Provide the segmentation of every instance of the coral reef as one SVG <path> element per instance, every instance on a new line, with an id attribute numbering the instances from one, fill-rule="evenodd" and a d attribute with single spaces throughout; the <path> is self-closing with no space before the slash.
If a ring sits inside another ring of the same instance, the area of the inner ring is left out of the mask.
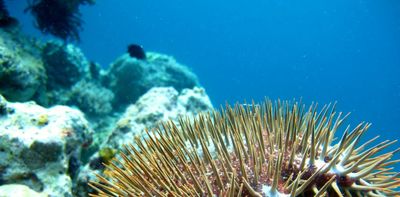
<path id="1" fill-rule="evenodd" d="M 0 191 L 1 197 L 43 197 L 48 197 L 48 195 L 47 194 L 39 193 L 30 189 L 30 188 L 24 185 L 14 184 L 9 184 L 5 185 L 1 185 L 0 187 Z"/>
<path id="2" fill-rule="evenodd" d="M 113 106 L 111 106 L 114 95 L 112 91 L 104 87 L 100 82 L 101 78 L 100 74 L 101 70 L 96 63 L 90 62 L 88 61 L 79 48 L 71 44 L 66 44 L 50 41 L 52 42 L 47 42 L 43 48 L 42 57 L 46 69 L 47 83 L 47 99 L 46 106 L 49 106 L 57 104 L 66 104 L 75 106 L 90 116 L 97 116 L 106 114 L 111 112 Z"/>
<path id="3" fill-rule="evenodd" d="M 142 95 L 153 87 L 166 87 L 171 86 L 180 91 L 186 88 L 192 88 L 199 85 L 196 76 L 185 67 L 176 62 L 172 57 L 155 53 L 147 53 L 147 58 L 143 60 L 133 58 L 126 54 L 116 60 L 106 72 L 96 62 L 89 62 L 79 48 L 73 45 L 55 41 L 50 41 L 42 44 L 26 39 L 22 40 L 19 32 L 9 32 L 0 30 L 0 63 L 4 66 L 0 67 L 0 93 L 11 101 L 25 101 L 34 100 L 39 104 L 47 107 L 59 104 L 74 105 L 91 117 L 96 117 L 116 111 L 123 111 L 127 105 L 133 103 Z"/>
<path id="4" fill-rule="evenodd" d="M 46 80 L 45 70 L 39 54 L 34 51 L 35 43 L 16 32 L 9 32 L 0 30 L 0 93 L 12 101 L 26 101 L 40 98 L 40 96 L 44 94 L 44 91 Z"/>
<path id="5" fill-rule="evenodd" d="M 42 57 L 48 78 L 48 89 L 50 90 L 60 88 L 69 88 L 76 83 L 85 77 L 88 72 L 89 68 L 89 63 L 86 58 L 83 54 L 80 49 L 71 44 L 65 44 L 58 42 L 51 41 L 46 43 L 43 49 L 42 53 Z"/>
<path id="6" fill-rule="evenodd" d="M 69 99 L 68 104 L 77 106 L 83 111 L 89 114 L 94 114 L 98 115 L 107 114 L 112 111 L 112 107 L 111 103 L 114 97 L 114 95 L 112 91 L 103 87 L 98 83 L 86 80 L 82 80 L 74 85 L 71 89 L 71 94 Z"/>
<path id="7" fill-rule="evenodd" d="M 0 93 L 11 101 L 26 101 L 33 100 L 44 106 L 50 106 L 61 104 L 74 105 L 92 117 L 106 114 L 116 110 L 123 111 L 127 105 L 133 103 L 142 95 L 153 87 L 166 87 L 171 86 L 180 91 L 185 88 L 191 88 L 199 85 L 196 76 L 185 67 L 176 62 L 172 57 L 155 53 L 147 53 L 147 60 L 141 60 L 124 55 L 116 60 L 107 71 L 102 70 L 100 66 L 94 62 L 89 62 L 79 48 L 71 44 L 67 44 L 55 41 L 50 41 L 44 44 L 38 44 L 32 41 L 24 40 L 17 42 L 20 35 L 0 30 L 0 52 L 1 50 L 0 63 L 4 66 L 0 67 Z"/>
<path id="8" fill-rule="evenodd" d="M 73 40 L 80 41 L 79 31 L 81 31 L 83 22 L 79 10 L 79 6 L 82 4 L 94 4 L 94 0 L 71 0 L 67 1 L 63 0 L 33 0 L 30 4 L 25 11 L 31 13 L 35 17 L 36 21 L 36 25 L 39 30 L 43 33 L 47 34 L 51 34 L 64 40 Z"/>
<path id="9" fill-rule="evenodd" d="M 327 105 L 319 113 L 314 105 L 308 109 L 297 103 L 278 102 L 275 106 L 269 101 L 262 104 L 240 105 L 220 111 L 211 111 L 212 105 L 204 89 L 200 87 L 196 76 L 172 57 L 152 52 L 145 52 L 139 45 L 130 45 L 127 53 L 115 60 L 106 71 L 97 62 L 89 62 L 79 48 L 65 42 L 50 41 L 43 44 L 22 35 L 17 28 L 0 28 L 0 156 L 0 195 L 17 195 L 9 191 L 17 190 L 31 196 L 87 196 L 89 191 L 94 195 L 108 195 L 108 189 L 121 196 L 134 195 L 196 195 L 309 196 L 315 195 L 344 196 L 389 196 L 398 195 L 399 175 L 393 172 L 390 166 L 399 162 L 390 158 L 399 150 L 391 151 L 385 149 L 395 142 L 385 141 L 375 146 L 371 145 L 375 138 L 357 147 L 360 137 L 368 128 L 370 124 L 360 124 L 351 131 L 347 129 L 338 143 L 333 143 L 334 135 L 345 118 Z M 78 7 L 83 4 L 93 4 L 94 0 L 33 0 L 28 9 L 37 19 L 39 29 L 66 40 L 78 40 L 81 23 Z M 10 16 L 0 0 L 0 26 L 9 25 Z M 133 138 L 135 144 L 124 149 L 124 144 L 132 143 Z M 101 175 L 96 180 L 95 173 Z M 88 187 L 90 181 L 93 188 Z"/>
<path id="10" fill-rule="evenodd" d="M 0 155 L 0 190 L 20 189 L 27 192 L 36 191 L 31 195 L 69 196 L 87 196 L 89 187 L 87 183 L 95 178 L 93 172 L 106 173 L 103 163 L 109 163 L 115 156 L 127 138 L 143 134 L 145 127 L 152 128 L 160 121 L 170 119 L 177 120 L 179 115 L 188 114 L 193 115 L 213 108 L 204 89 L 200 88 L 196 76 L 185 67 L 176 62 L 172 57 L 155 53 L 143 53 L 147 58 L 130 57 L 127 53 L 116 60 L 108 70 L 103 70 L 99 64 L 88 61 L 79 48 L 66 42 L 52 41 L 42 43 L 23 35 L 18 28 L 1 28 L 0 33 Z"/>
<path id="11" fill-rule="evenodd" d="M 79 167 L 78 161 L 84 144 L 90 142 L 92 138 L 93 131 L 89 128 L 89 124 L 80 111 L 64 106 L 57 106 L 47 109 L 38 105 L 33 102 L 21 103 L 16 103 L 8 102 L 0 95 L 0 106 L 6 110 L 0 115 L 0 158 L 0 184 L 7 184 L 16 183 L 29 186 L 33 190 L 55 196 L 71 196 L 72 179 L 78 171 Z"/>
<path id="12" fill-rule="evenodd" d="M 212 109 L 212 105 L 204 89 L 196 87 L 192 89 L 185 89 L 178 93 L 173 87 L 151 88 L 147 93 L 140 97 L 136 103 L 128 107 L 123 115 L 119 119 L 115 125 L 115 127 L 110 134 L 102 134 L 102 137 L 95 137 L 94 144 L 99 143 L 99 151 L 93 155 L 88 163 L 81 171 L 77 180 L 77 184 L 75 187 L 75 195 L 80 196 L 86 196 L 88 189 L 88 182 L 95 179 L 94 172 L 101 173 L 104 169 L 103 163 L 107 163 L 115 154 L 114 150 L 122 149 L 121 148 L 123 144 L 131 141 L 134 137 L 143 135 L 144 129 L 155 127 L 159 122 L 169 120 L 169 119 L 177 121 L 179 116 L 187 114 L 195 115 L 200 112 L 204 112 Z"/>
<path id="13" fill-rule="evenodd" d="M 94 114 L 98 115 L 107 114 L 111 112 L 112 108 L 111 103 L 114 97 L 114 93 L 110 90 L 101 86 L 99 83 L 91 82 L 86 80 L 82 80 L 74 85 L 71 90 L 70 98 L 68 104 L 71 105 L 79 106 L 79 109 L 89 114 Z"/>
<path id="14" fill-rule="evenodd" d="M 119 105 L 124 104 L 123 106 L 133 103 L 142 95 L 153 87 L 174 87 L 178 92 L 185 88 L 192 88 L 199 85 L 196 76 L 185 67 L 176 62 L 174 58 L 169 56 L 156 53 L 149 52 L 145 55 L 147 57 L 145 61 L 134 58 L 132 58 L 127 54 L 120 57 L 114 62 L 111 65 L 105 76 L 104 81 L 108 88 L 114 92 L 115 96 L 115 102 Z"/>
<path id="15" fill-rule="evenodd" d="M 176 121 L 180 115 L 194 115 L 200 112 L 208 111 L 212 109 L 212 105 L 204 89 L 196 87 L 192 89 L 185 89 L 180 92 L 171 87 L 151 88 L 147 93 L 140 97 L 134 105 L 130 105 L 118 121 L 114 130 L 106 141 L 106 145 L 113 148 L 120 149 L 122 145 L 127 143 L 136 136 L 140 136 L 144 134 L 144 129 L 154 127 L 157 123 L 171 119 Z"/>

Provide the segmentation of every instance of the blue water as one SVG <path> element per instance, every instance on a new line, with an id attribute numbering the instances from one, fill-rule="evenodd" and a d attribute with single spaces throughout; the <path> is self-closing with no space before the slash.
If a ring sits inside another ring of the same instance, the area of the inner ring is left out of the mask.
<path id="1" fill-rule="evenodd" d="M 288 0 L 250 0 L 246 1 L 232 0 L 228 1 L 208 0 L 197 1 L 179 0 L 172 1 L 140 0 L 98 0 L 95 6 L 85 7 L 81 11 L 86 22 L 79 45 L 89 59 L 97 61 L 105 68 L 126 50 L 126 46 L 130 43 L 142 44 L 147 50 L 160 52 L 172 55 L 180 62 L 191 68 L 199 77 L 201 84 L 205 87 L 215 106 L 230 102 L 249 100 L 254 99 L 259 102 L 266 96 L 273 99 L 302 99 L 305 104 L 315 101 L 321 104 L 338 101 L 338 110 L 352 113 L 347 123 L 353 126 L 363 120 L 374 123 L 367 136 L 381 135 L 383 139 L 400 139 L 400 0 L 338 0 L 334 1 Z M 32 35 L 41 36 L 39 32 L 32 27 L 32 17 L 21 12 L 26 5 L 21 0 L 15 1 L 6 1 L 12 14 L 22 20 L 23 29 Z"/>

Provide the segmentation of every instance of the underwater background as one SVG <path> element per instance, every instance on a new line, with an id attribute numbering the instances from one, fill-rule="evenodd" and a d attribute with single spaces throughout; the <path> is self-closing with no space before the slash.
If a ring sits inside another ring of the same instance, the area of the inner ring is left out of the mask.
<path id="1" fill-rule="evenodd" d="M 169 1 L 143 0 L 98 0 L 93 6 L 81 6 L 81 12 L 84 23 L 79 42 L 71 42 L 80 48 L 87 58 L 100 64 L 103 69 L 107 69 L 116 58 L 126 52 L 127 45 L 133 43 L 142 45 L 146 51 L 158 52 L 172 56 L 196 74 L 202 87 L 206 90 L 214 107 L 218 108 L 226 103 L 260 102 L 265 98 L 287 100 L 299 100 L 308 105 L 316 101 L 320 106 L 337 101 L 337 111 L 352 112 L 344 125 L 350 124 L 352 128 L 364 120 L 373 124 L 362 139 L 367 140 L 380 134 L 380 141 L 400 139 L 400 0 L 341 0 L 333 1 L 259 0 L 241 1 L 237 0 L 225 1 L 212 0 L 194 1 L 181 0 Z M 5 0 L 11 16 L 17 18 L 25 34 L 45 40 L 51 40 L 55 37 L 44 35 L 34 27 L 33 17 L 23 12 L 27 5 L 23 0 Z M 343 126 L 336 135 L 340 137 Z M 397 154 L 394 159 L 400 159 Z M 394 148 L 400 147 L 397 143 Z"/>
<path id="2" fill-rule="evenodd" d="M 322 105 L 331 102 L 338 101 L 338 111 L 351 112 L 349 120 L 353 126 L 364 120 L 373 124 L 367 135 L 380 135 L 386 138 L 400 138 L 400 1 L 394 0 L 376 1 L 372 0 L 304 1 L 277 0 L 225 1 L 206 0 L 200 1 L 191 1 L 121 0 L 115 1 L 103 0 L 96 2 L 96 6 L 82 6 L 82 15 L 85 22 L 79 46 L 90 60 L 98 61 L 102 67 L 107 67 L 120 54 L 125 51 L 127 43 L 137 43 L 143 45 L 146 50 L 157 51 L 172 55 L 179 61 L 187 65 L 198 75 L 200 82 L 206 89 L 215 107 L 227 102 L 260 101 L 265 97 L 273 99 L 300 99 L 305 103 L 317 102 Z M 8 1 L 10 12 L 20 20 L 25 31 L 38 37 L 43 36 L 34 28 L 31 16 L 23 13 L 25 4 L 20 1 Z"/>

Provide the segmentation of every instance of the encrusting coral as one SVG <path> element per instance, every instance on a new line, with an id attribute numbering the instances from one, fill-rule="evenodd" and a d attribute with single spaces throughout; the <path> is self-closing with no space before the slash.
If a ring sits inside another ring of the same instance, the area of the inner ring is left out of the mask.
<path id="1" fill-rule="evenodd" d="M 5 97 L 10 101 L 16 101 L 20 102 L 38 99 L 44 94 L 43 88 L 44 89 L 46 81 L 45 69 L 41 60 L 36 40 L 32 39 L 20 33 L 17 29 L 10 31 L 5 31 L 4 29 L 0 29 L 0 94 Z"/>
<path id="2" fill-rule="evenodd" d="M 108 85 L 106 87 L 110 89 L 114 92 L 115 96 L 114 102 L 116 107 L 124 107 L 129 104 L 136 102 L 139 97 L 154 87 L 174 87 L 177 91 L 181 91 L 186 88 L 192 88 L 196 86 L 200 86 L 196 75 L 185 66 L 176 61 L 172 56 L 170 56 L 153 52 L 145 52 L 143 58 L 139 60 L 137 56 L 133 58 L 127 53 L 116 59 L 110 66 L 103 78 L 103 83 Z M 133 53 L 142 53 L 140 52 L 136 51 Z"/>
<path id="3" fill-rule="evenodd" d="M 333 143 L 335 134 L 347 116 L 335 111 L 335 105 L 326 105 L 318 113 L 316 104 L 307 109 L 304 105 L 288 102 L 272 102 L 267 100 L 264 104 L 237 105 L 233 108 L 228 107 L 224 110 L 199 115 L 196 119 L 181 118 L 178 125 L 171 121 L 163 123 L 156 129 L 149 131 L 143 139 L 135 138 L 135 144 L 125 145 L 125 151 L 120 153 L 107 167 L 106 177 L 98 176 L 99 181 L 89 184 L 97 191 L 90 196 L 241 196 L 391 196 L 400 195 L 396 190 L 400 185 L 399 173 L 392 172 L 392 166 L 400 161 L 391 159 L 398 150 L 383 151 L 396 141 L 384 141 L 372 146 L 377 137 L 370 140 L 357 147 L 357 143 L 371 125 L 363 122 L 351 130 L 347 127 L 338 143 Z"/>
<path id="4" fill-rule="evenodd" d="M 77 174 L 81 165 L 79 161 L 86 145 L 92 141 L 93 131 L 90 126 L 84 115 L 81 111 L 65 106 L 60 105 L 49 108 L 45 108 L 33 102 L 10 102 L 0 95 L 0 186 L 0 197 L 13 196 L 38 196 L 31 193 L 24 195 L 18 192 L 26 189 L 19 187 L 3 187 L 3 185 L 14 184 L 26 185 L 26 188 L 44 194 L 41 196 L 72 196 L 72 187 L 74 182 L 74 178 Z M 16 191 L 13 193 L 6 192 L 12 190 Z"/>

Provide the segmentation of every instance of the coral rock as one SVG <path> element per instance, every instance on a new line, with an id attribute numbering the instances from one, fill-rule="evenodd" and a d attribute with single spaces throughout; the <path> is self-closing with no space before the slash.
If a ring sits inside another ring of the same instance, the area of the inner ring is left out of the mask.
<path id="1" fill-rule="evenodd" d="M 86 58 L 83 54 L 80 49 L 71 44 L 63 44 L 59 42 L 48 42 L 43 49 L 42 56 L 48 78 L 48 84 L 50 89 L 60 87 L 64 88 L 68 88 L 77 82 L 84 78 L 84 77 L 89 71 L 89 63 Z"/>
<path id="2" fill-rule="evenodd" d="M 40 60 L 40 56 L 35 56 L 35 53 L 31 51 L 34 47 L 31 42 L 27 40 L 22 36 L 0 30 L 0 94 L 4 95 L 8 99 L 12 101 L 17 101 L 21 102 L 33 99 L 36 95 L 40 94 L 46 79 L 43 64 Z"/>
<path id="3" fill-rule="evenodd" d="M 0 105 L 3 109 L 0 118 L 0 159 L 0 170 L 1 168 L 0 180 L 2 184 L 23 184 L 38 192 L 43 192 L 55 196 L 71 196 L 71 192 L 72 182 L 71 178 L 76 174 L 79 167 L 75 161 L 80 157 L 82 144 L 91 140 L 92 132 L 88 126 L 88 122 L 84 119 L 84 115 L 80 111 L 64 106 L 57 106 L 47 109 L 37 105 L 33 102 L 21 103 L 14 103 L 8 102 L 0 95 Z"/>
<path id="4" fill-rule="evenodd" d="M 175 59 L 169 56 L 148 52 L 146 54 L 147 60 L 139 60 L 135 58 L 132 58 L 127 54 L 120 57 L 112 64 L 106 75 L 105 82 L 108 84 L 109 88 L 113 90 L 116 96 L 115 102 L 118 104 L 130 104 L 136 102 L 137 99 L 153 87 L 174 87 L 178 92 L 186 88 L 192 88 L 198 85 L 197 77 L 186 67 L 176 62 Z"/>
<path id="5" fill-rule="evenodd" d="M 134 137 L 142 135 L 145 128 L 151 128 L 157 125 L 161 121 L 170 120 L 177 120 L 180 115 L 188 114 L 195 115 L 200 112 L 211 110 L 212 106 L 211 102 L 204 89 L 196 87 L 192 89 L 183 89 L 180 93 L 172 87 L 159 87 L 150 89 L 147 93 L 140 97 L 136 103 L 128 107 L 117 123 L 116 126 L 109 137 L 105 142 L 100 149 L 100 152 L 108 151 L 114 154 L 113 150 L 120 149 L 124 143 L 131 142 Z M 103 153 L 96 153 L 91 158 L 88 165 L 85 166 L 80 172 L 77 182 L 74 195 L 79 196 L 85 196 L 89 190 L 87 183 L 91 180 L 95 180 L 94 172 L 101 173 L 105 166 L 101 165 L 111 158 L 104 159 Z"/>
<path id="6" fill-rule="evenodd" d="M 43 193 L 39 193 L 35 191 L 24 185 L 14 184 L 7 184 L 9 185 L 4 185 L 0 186 L 0 191 L 1 197 L 43 197 L 48 197 L 48 195 Z"/>
<path id="7" fill-rule="evenodd" d="M 117 123 L 117 125 L 111 136 L 106 144 L 115 148 L 120 148 L 120 145 L 125 144 L 133 139 L 134 136 L 143 134 L 145 128 L 151 128 L 158 124 L 157 123 L 171 119 L 176 120 L 181 115 L 187 114 L 188 115 L 194 115 L 200 112 L 212 109 L 212 105 L 204 89 L 196 87 L 192 89 L 185 89 L 180 93 L 172 87 L 162 87 L 158 88 L 152 88 L 147 93 L 140 97 L 134 105 L 130 105 Z"/>
<path id="8" fill-rule="evenodd" d="M 90 114 L 100 115 L 110 113 L 112 109 L 112 101 L 114 97 L 114 93 L 110 90 L 102 86 L 98 83 L 86 80 L 82 80 L 74 85 L 71 90 L 69 104 L 78 106 L 83 112 Z"/>

